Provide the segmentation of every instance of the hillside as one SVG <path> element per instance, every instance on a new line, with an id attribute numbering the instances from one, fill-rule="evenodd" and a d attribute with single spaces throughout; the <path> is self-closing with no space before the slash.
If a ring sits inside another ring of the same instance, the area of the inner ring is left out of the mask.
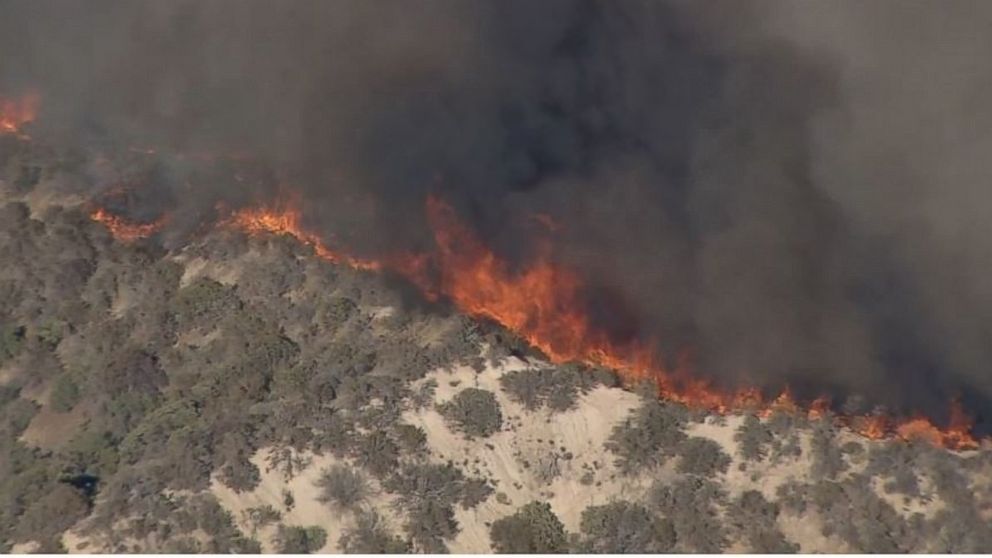
<path id="1" fill-rule="evenodd" d="M 167 249 L 159 238 L 122 241 L 90 218 L 67 169 L 49 161 L 36 167 L 24 153 L 7 154 L 0 211 L 0 539 L 2 551 L 320 552 L 667 552 L 992 552 L 992 448 L 955 452 L 920 443 L 866 439 L 836 425 L 828 414 L 817 420 L 783 411 L 761 418 L 744 411 L 718 416 L 659 400 L 637 386 L 621 386 L 611 371 L 576 365 L 552 365 L 504 329 L 460 315 L 443 303 L 427 304 L 393 277 L 326 262 L 291 237 L 214 229 Z"/>

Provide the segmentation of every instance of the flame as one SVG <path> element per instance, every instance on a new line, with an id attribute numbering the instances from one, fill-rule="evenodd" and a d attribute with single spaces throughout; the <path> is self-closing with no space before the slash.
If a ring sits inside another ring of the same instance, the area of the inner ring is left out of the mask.
<path id="1" fill-rule="evenodd" d="M 638 341 L 616 342 L 603 330 L 596 328 L 585 311 L 582 283 L 576 273 L 551 261 L 549 244 L 540 245 L 534 263 L 516 270 L 480 242 L 472 230 L 460 221 L 452 207 L 433 195 L 426 200 L 426 212 L 436 245 L 433 253 L 392 255 L 377 259 L 360 258 L 328 246 L 319 235 L 304 227 L 299 201 L 290 195 L 285 202 L 230 211 L 220 224 L 253 235 L 270 234 L 287 235 L 312 248 L 320 259 L 361 270 L 393 272 L 408 279 L 431 300 L 447 298 L 468 315 L 489 319 L 516 333 L 556 363 L 575 361 L 613 369 L 627 382 L 653 382 L 660 398 L 723 414 L 744 410 L 765 418 L 773 413 L 804 414 L 811 420 L 832 419 L 871 439 L 894 437 L 908 441 L 917 440 L 952 449 L 977 449 L 978 443 L 970 433 L 971 423 L 956 401 L 952 404 L 950 424 L 943 429 L 922 416 L 899 421 L 883 415 L 833 417 L 829 399 L 822 397 L 801 405 L 787 388 L 774 398 L 766 399 L 758 388 L 742 388 L 728 393 L 691 374 L 684 354 L 671 369 L 649 345 Z M 154 234 L 168 218 L 147 224 L 131 224 L 98 208 L 91 217 L 105 224 L 118 239 L 131 240 Z"/>
<path id="2" fill-rule="evenodd" d="M 895 428 L 895 434 L 900 438 L 908 441 L 917 440 L 925 441 L 935 445 L 960 449 L 977 449 L 979 445 L 977 441 L 971 433 L 972 422 L 963 409 L 958 400 L 952 400 L 950 408 L 950 415 L 948 427 L 942 429 L 933 424 L 928 418 L 920 416 L 907 420 Z"/>
<path id="3" fill-rule="evenodd" d="M 117 240 L 124 242 L 133 242 L 137 240 L 149 237 L 153 235 L 163 228 L 169 219 L 168 213 L 152 223 L 138 223 L 132 222 L 111 213 L 102 208 L 97 208 L 89 214 L 91 219 L 104 225 Z"/>
<path id="4" fill-rule="evenodd" d="M 333 250 L 322 241 L 320 236 L 305 229 L 302 224 L 302 214 L 296 201 L 276 205 L 244 208 L 232 213 L 223 223 L 228 226 L 239 229 L 250 235 L 268 234 L 287 235 L 312 248 L 318 257 L 327 261 L 366 271 L 379 271 L 391 269 L 411 278 L 417 284 L 427 291 L 428 282 L 426 277 L 429 260 L 426 255 L 400 255 L 382 260 L 375 260 L 355 257 L 344 252 Z"/>
<path id="5" fill-rule="evenodd" d="M 27 94 L 20 98 L 11 100 L 5 99 L 0 99 L 0 134 L 13 134 L 26 138 L 28 137 L 21 133 L 21 129 L 24 125 L 34 121 L 40 107 L 40 95 L 33 92 Z"/>

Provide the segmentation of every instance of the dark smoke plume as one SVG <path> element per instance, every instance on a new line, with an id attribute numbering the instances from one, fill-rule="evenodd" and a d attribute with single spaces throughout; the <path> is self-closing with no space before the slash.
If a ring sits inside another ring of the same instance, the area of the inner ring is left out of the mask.
<path id="1" fill-rule="evenodd" d="M 302 192 L 309 223 L 360 252 L 371 254 L 430 247 L 422 206 L 429 191 L 443 196 L 503 256 L 523 266 L 531 255 L 536 215 L 549 215 L 559 227 L 554 257 L 580 271 L 591 288 L 590 305 L 617 334 L 658 340 L 666 355 L 691 347 L 696 369 L 725 385 L 792 386 L 800 395 L 854 395 L 901 412 L 919 408 L 937 414 L 958 393 L 972 411 L 992 412 L 992 218 L 992 164 L 988 160 L 992 122 L 992 3 L 862 2 L 460 1 L 76 1 L 0 1 L 0 96 L 36 87 L 44 98 L 42 124 L 50 135 L 85 145 L 145 145 L 177 153 L 221 153 L 252 161 L 261 178 L 247 183 L 200 176 L 193 184 L 182 164 L 165 165 L 138 187 L 147 213 L 170 209 L 190 228 L 220 201 L 234 206 L 271 197 L 280 182 Z M 93 188 L 105 188 L 108 178 L 93 170 Z"/>

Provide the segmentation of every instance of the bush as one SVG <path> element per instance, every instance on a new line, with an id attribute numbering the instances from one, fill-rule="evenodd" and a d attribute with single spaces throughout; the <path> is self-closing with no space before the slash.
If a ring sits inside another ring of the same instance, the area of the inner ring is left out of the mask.
<path id="1" fill-rule="evenodd" d="M 19 352 L 24 342 L 26 333 L 26 328 L 22 326 L 10 325 L 4 324 L 0 326 L 0 364 L 13 357 Z"/>
<path id="2" fill-rule="evenodd" d="M 367 498 L 370 492 L 370 487 L 364 475 L 345 465 L 336 464 L 322 471 L 316 485 L 320 490 L 318 500 L 340 510 L 352 510 Z"/>
<path id="3" fill-rule="evenodd" d="M 279 553 L 284 554 L 309 554 L 317 552 L 326 544 L 327 536 L 326 531 L 318 526 L 301 527 L 280 525 L 275 537 L 275 543 Z"/>
<path id="4" fill-rule="evenodd" d="M 649 498 L 655 508 L 672 520 L 679 545 L 686 551 L 706 553 L 718 553 L 726 544 L 726 536 L 718 515 L 717 505 L 724 500 L 725 494 L 715 482 L 695 476 L 689 476 L 678 480 L 672 485 L 656 483 L 649 494 Z"/>
<path id="5" fill-rule="evenodd" d="M 50 394 L 49 401 L 53 409 L 58 412 L 66 412 L 71 411 L 80 400 L 80 391 L 79 387 L 68 374 L 63 373 L 54 380 Z"/>
<path id="6" fill-rule="evenodd" d="M 512 515 L 493 522 L 490 531 L 492 546 L 497 553 L 508 554 L 561 553 L 567 551 L 567 541 L 564 526 L 547 503 L 535 501 L 525 505 Z"/>
<path id="7" fill-rule="evenodd" d="M 340 546 L 342 551 L 349 554 L 402 554 L 409 553 L 410 549 L 409 545 L 398 537 L 392 534 L 375 511 L 371 510 L 357 514 L 353 525 L 344 529 L 340 541 Z"/>
<path id="8" fill-rule="evenodd" d="M 502 413 L 498 402 L 492 392 L 475 388 L 466 388 L 458 393 L 451 401 L 440 406 L 439 411 L 453 428 L 462 433 L 469 438 L 485 438 L 500 430 L 502 426 Z"/>
<path id="9" fill-rule="evenodd" d="M 574 407 L 580 393 L 586 392 L 595 383 L 595 378 L 573 366 L 568 365 L 551 368 L 516 370 L 505 373 L 499 380 L 502 388 L 512 400 L 523 405 L 529 410 L 533 411 L 545 406 L 554 411 L 564 411 Z"/>
<path id="10" fill-rule="evenodd" d="M 439 552 L 444 550 L 444 540 L 454 537 L 458 531 L 458 525 L 454 518 L 453 504 L 459 503 L 465 508 L 476 505 L 487 497 L 492 489 L 476 480 L 466 479 L 460 470 L 450 464 L 413 463 L 405 465 L 385 481 L 384 486 L 388 491 L 399 495 L 398 502 L 407 514 L 408 520 L 405 530 L 420 551 Z"/>
<path id="11" fill-rule="evenodd" d="M 748 543 L 751 551 L 755 553 L 794 553 L 799 550 L 799 546 L 786 540 L 777 525 L 777 519 L 779 515 L 779 508 L 777 504 L 768 502 L 760 492 L 753 490 L 744 491 L 730 506 L 726 514 L 731 523 Z"/>
<path id="12" fill-rule="evenodd" d="M 726 472 L 731 462 L 731 458 L 726 454 L 718 443 L 708 438 L 698 437 L 690 437 L 680 445 L 679 450 L 681 456 L 677 468 L 680 473 L 708 476 Z"/>
<path id="13" fill-rule="evenodd" d="M 670 551 L 675 543 L 675 533 L 673 524 L 670 520 L 657 517 L 641 505 L 625 502 L 614 502 L 600 506 L 590 506 L 582 512 L 580 527 L 582 537 L 578 546 L 578 552 L 585 553 L 623 554 L 630 553 L 665 553 Z"/>
<path id="14" fill-rule="evenodd" d="M 383 478 L 394 471 L 398 462 L 399 454 L 399 448 L 387 432 L 376 430 L 358 438 L 351 450 L 351 455 L 362 468 L 366 469 L 379 478 Z"/>
<path id="15" fill-rule="evenodd" d="M 811 473 L 815 479 L 833 479 L 847 468 L 842 451 L 834 443 L 833 427 L 824 421 L 822 421 L 814 427 L 811 438 L 811 446 L 812 460 Z"/>
<path id="16" fill-rule="evenodd" d="M 686 437 L 683 429 L 685 422 L 685 408 L 649 399 L 628 418 L 622 423 L 615 426 L 610 438 L 606 444 L 606 448 L 618 456 L 617 465 L 624 474 L 631 474 L 661 465 L 671 456 L 675 454 Z"/>
<path id="17" fill-rule="evenodd" d="M 751 461 L 760 461 L 764 459 L 768 452 L 767 446 L 772 443 L 773 437 L 769 428 L 753 415 L 747 415 L 743 423 L 738 429 L 734 436 L 735 441 L 738 443 L 738 453 L 745 459 Z"/>

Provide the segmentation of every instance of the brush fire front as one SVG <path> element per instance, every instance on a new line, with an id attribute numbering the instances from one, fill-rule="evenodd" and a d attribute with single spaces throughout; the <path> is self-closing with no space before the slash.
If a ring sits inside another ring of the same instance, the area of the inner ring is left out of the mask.
<path id="1" fill-rule="evenodd" d="M 394 273 L 413 283 L 431 301 L 444 297 L 468 315 L 493 320 L 521 337 L 555 363 L 578 362 L 614 369 L 626 383 L 653 382 L 660 398 L 721 414 L 750 411 L 764 418 L 776 412 L 804 415 L 813 420 L 829 418 L 869 439 L 897 438 L 908 441 L 920 441 L 955 450 L 977 449 L 978 441 L 971 433 L 972 424 L 957 400 L 952 402 L 949 423 L 943 428 L 921 415 L 906 419 L 881 415 L 849 416 L 832 412 L 829 398 L 823 397 L 807 402 L 797 401 L 787 387 L 775 398 L 766 398 L 758 388 L 743 388 L 732 392 L 722 391 L 694 375 L 684 357 L 675 369 L 665 368 L 660 357 L 646 343 L 614 343 L 607 332 L 596 327 L 584 311 L 583 286 L 578 274 L 551 261 L 549 246 L 531 265 L 516 271 L 484 245 L 444 200 L 432 195 L 426 200 L 425 210 L 435 244 L 433 252 L 418 254 L 394 254 L 375 259 L 352 256 L 346 249 L 329 247 L 318 234 L 305 228 L 298 196 L 289 196 L 281 202 L 229 211 L 216 225 L 254 236 L 270 234 L 287 235 L 312 248 L 316 256 L 327 261 L 365 271 Z M 129 242 L 154 235 L 168 223 L 168 214 L 151 223 L 134 223 L 98 207 L 90 218 L 105 225 L 120 241 Z"/>

